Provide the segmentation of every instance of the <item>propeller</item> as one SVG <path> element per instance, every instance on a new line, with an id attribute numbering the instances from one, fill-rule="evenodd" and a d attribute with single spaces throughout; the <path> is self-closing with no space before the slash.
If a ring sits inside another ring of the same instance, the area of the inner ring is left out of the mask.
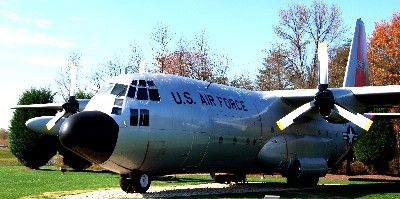
<path id="1" fill-rule="evenodd" d="M 50 131 L 55 125 L 62 117 L 67 117 L 78 112 L 79 108 L 79 102 L 78 102 L 75 97 L 76 91 L 77 71 L 77 67 L 76 66 L 73 62 L 70 66 L 70 89 L 69 98 L 67 102 L 62 105 L 62 111 L 57 113 L 46 125 L 47 130 Z"/>
<path id="2" fill-rule="evenodd" d="M 326 118 L 330 115 L 332 110 L 338 113 L 338 114 L 351 122 L 367 131 L 368 131 L 373 122 L 373 121 L 369 119 L 358 113 L 354 113 L 346 109 L 341 106 L 336 102 L 333 94 L 328 88 L 328 62 L 327 43 L 323 42 L 318 45 L 318 59 L 320 63 L 319 66 L 319 80 L 318 91 L 312 101 L 302 105 L 279 120 L 276 123 L 280 130 L 283 130 L 292 124 L 293 124 L 295 119 L 313 109 L 317 109 L 319 111 L 320 115 Z"/>

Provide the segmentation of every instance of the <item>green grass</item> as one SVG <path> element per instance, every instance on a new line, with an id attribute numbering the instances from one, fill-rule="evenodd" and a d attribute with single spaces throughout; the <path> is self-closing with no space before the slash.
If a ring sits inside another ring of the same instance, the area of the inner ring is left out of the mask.
<path id="1" fill-rule="evenodd" d="M 9 148 L 0 148 L 0 165 L 4 166 L 21 165 L 12 153 L 11 153 Z"/>
<path id="2" fill-rule="evenodd" d="M 38 195 L 47 192 L 54 192 L 78 190 L 91 190 L 114 187 L 119 187 L 118 182 L 119 176 L 111 173 L 97 172 L 93 171 L 91 172 L 75 172 L 71 171 L 67 172 L 63 175 L 59 170 L 53 167 L 46 167 L 40 170 L 32 170 L 22 166 L 0 166 L 0 192 L 2 198 L 18 198 L 26 196 Z"/>
<path id="3" fill-rule="evenodd" d="M 25 167 L 15 165 L 20 165 L 17 160 L 13 157 L 9 150 L 2 148 L 0 151 L 0 198 L 19 198 L 23 197 L 44 198 L 51 198 L 68 193 L 75 193 L 84 191 L 119 187 L 119 175 L 102 171 L 97 171 L 75 172 L 70 170 L 63 175 L 56 167 L 44 167 L 40 170 L 32 170 Z M 400 183 L 382 183 L 361 181 L 333 180 L 320 181 L 321 184 L 342 184 L 338 186 L 330 186 L 332 185 L 321 186 L 317 189 L 313 189 L 297 191 L 273 192 L 241 194 L 231 194 L 210 196 L 196 197 L 199 198 L 262 198 L 266 195 L 278 195 L 282 198 L 329 198 L 333 197 L 354 198 L 400 198 Z M 194 175 L 178 175 L 171 177 L 162 177 L 152 182 L 152 186 L 176 186 L 192 184 L 199 184 L 212 182 L 210 175 L 202 174 Z M 251 182 L 260 182 L 255 186 L 278 187 L 286 187 L 285 179 L 279 176 L 270 177 L 262 179 L 260 175 L 250 175 L 246 178 Z"/>

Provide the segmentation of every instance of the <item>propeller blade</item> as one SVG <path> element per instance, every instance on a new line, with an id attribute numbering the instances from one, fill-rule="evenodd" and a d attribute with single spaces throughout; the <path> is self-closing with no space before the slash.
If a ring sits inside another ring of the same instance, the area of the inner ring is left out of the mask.
<path id="1" fill-rule="evenodd" d="M 294 119 L 295 119 L 304 113 L 308 111 L 312 108 L 314 107 L 314 101 L 311 101 L 301 106 L 288 114 L 276 122 L 276 123 L 281 131 L 288 127 L 289 126 L 294 123 Z"/>
<path id="2" fill-rule="evenodd" d="M 335 104 L 334 106 L 340 115 L 351 122 L 367 131 L 368 131 L 371 126 L 373 122 L 373 121 L 362 115 L 358 113 L 355 114 Z"/>
<path id="3" fill-rule="evenodd" d="M 62 108 L 62 104 L 56 103 L 48 103 L 46 104 L 38 104 L 22 105 L 17 105 L 13 107 L 10 108 L 12 109 L 47 109 L 60 110 L 64 109 Z"/>
<path id="4" fill-rule="evenodd" d="M 75 64 L 73 62 L 70 67 L 70 91 L 69 96 L 72 97 L 70 96 L 75 96 L 76 91 L 77 77 L 77 68 Z"/>
<path id="5" fill-rule="evenodd" d="M 321 43 L 319 43 L 318 47 L 318 51 L 319 69 L 319 84 L 328 84 L 328 58 L 327 43 L 325 42 Z"/>
<path id="6" fill-rule="evenodd" d="M 55 125 L 66 113 L 66 112 L 64 109 L 62 112 L 58 112 L 46 125 L 47 130 L 50 131 L 51 131 L 51 130 Z"/>

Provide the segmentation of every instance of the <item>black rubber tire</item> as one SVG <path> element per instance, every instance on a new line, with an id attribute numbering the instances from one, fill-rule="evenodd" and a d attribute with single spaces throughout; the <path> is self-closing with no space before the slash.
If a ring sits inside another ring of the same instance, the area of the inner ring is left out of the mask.
<path id="1" fill-rule="evenodd" d="M 288 171 L 286 176 L 287 178 L 287 184 L 290 186 L 298 186 L 302 183 L 299 181 L 301 181 L 300 177 L 301 171 L 301 165 L 299 161 L 295 161 Z"/>
<path id="2" fill-rule="evenodd" d="M 140 171 L 136 171 L 131 174 L 132 180 L 132 185 L 134 192 L 139 193 L 144 193 L 149 189 L 151 182 L 151 178 L 145 173 Z"/>
<path id="3" fill-rule="evenodd" d="M 134 193 L 134 191 L 132 181 L 129 175 L 127 174 L 121 174 L 120 177 L 119 181 L 120 187 L 124 192 L 129 193 Z"/>

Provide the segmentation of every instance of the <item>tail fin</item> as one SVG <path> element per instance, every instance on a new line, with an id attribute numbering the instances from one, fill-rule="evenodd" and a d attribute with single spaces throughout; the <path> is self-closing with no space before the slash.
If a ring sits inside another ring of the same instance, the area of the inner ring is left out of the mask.
<path id="1" fill-rule="evenodd" d="M 346 71 L 344 80 L 343 87 L 355 87 L 368 86 L 369 84 L 368 66 L 367 51 L 367 47 L 365 29 L 364 24 L 360 18 L 357 21 L 350 51 L 346 68 Z"/>

